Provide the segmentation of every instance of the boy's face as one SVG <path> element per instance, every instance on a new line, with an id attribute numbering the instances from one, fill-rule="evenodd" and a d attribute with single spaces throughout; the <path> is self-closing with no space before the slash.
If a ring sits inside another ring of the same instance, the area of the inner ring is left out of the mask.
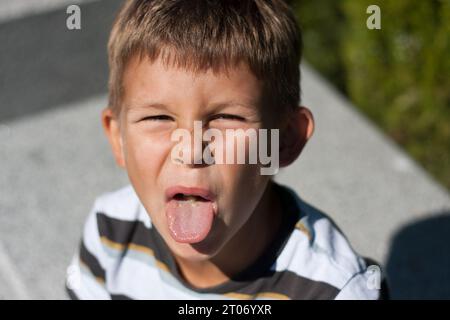
<path id="1" fill-rule="evenodd" d="M 268 127 L 268 123 L 263 123 L 263 104 L 262 83 L 243 65 L 223 73 L 215 74 L 211 71 L 197 74 L 173 67 L 166 67 L 159 59 L 152 63 L 147 60 L 134 58 L 129 61 L 123 77 L 124 92 L 120 116 L 111 123 L 110 137 L 118 163 L 126 169 L 131 182 L 140 200 L 151 217 L 152 222 L 174 254 L 189 261 L 198 261 L 211 258 L 240 230 L 252 214 L 267 186 L 270 176 L 260 175 L 260 164 L 219 164 L 207 165 L 183 164 L 172 159 L 171 151 L 177 143 L 170 138 L 175 129 L 193 130 L 195 121 L 201 121 L 204 128 L 214 128 L 223 132 L 227 129 L 258 129 Z M 175 202 L 173 192 L 200 193 L 205 199 L 190 202 L 182 197 Z M 198 234 L 192 231 L 199 228 Z M 200 189 L 183 189 L 183 187 Z M 183 227 L 187 234 L 183 235 Z"/>

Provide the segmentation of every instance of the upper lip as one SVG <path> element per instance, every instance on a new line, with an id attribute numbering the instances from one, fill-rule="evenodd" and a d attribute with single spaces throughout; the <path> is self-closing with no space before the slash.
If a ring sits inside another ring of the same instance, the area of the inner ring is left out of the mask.
<path id="1" fill-rule="evenodd" d="M 167 188 L 165 192 L 166 199 L 167 201 L 173 198 L 177 194 L 189 195 L 194 196 L 198 196 L 203 198 L 209 201 L 213 201 L 215 198 L 215 194 L 209 190 L 204 188 L 198 187 L 175 186 L 174 186 Z"/>

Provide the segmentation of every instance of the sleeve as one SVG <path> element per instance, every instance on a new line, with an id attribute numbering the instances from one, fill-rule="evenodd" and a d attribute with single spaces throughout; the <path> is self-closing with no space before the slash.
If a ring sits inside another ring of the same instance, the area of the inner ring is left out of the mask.
<path id="1" fill-rule="evenodd" d="M 386 283 L 382 278 L 381 268 L 377 265 L 369 265 L 365 270 L 352 276 L 349 280 L 339 292 L 335 299 L 338 300 L 380 300 L 386 298 L 386 295 L 382 292 L 387 289 L 385 288 Z"/>
<path id="2" fill-rule="evenodd" d="M 106 288 L 106 267 L 109 258 L 104 250 L 101 242 L 96 218 L 98 205 L 97 200 L 84 225 L 83 232 L 78 251 L 73 257 L 71 263 L 67 269 L 65 288 L 68 294 L 71 299 L 92 300 L 99 300 L 112 299 Z"/>

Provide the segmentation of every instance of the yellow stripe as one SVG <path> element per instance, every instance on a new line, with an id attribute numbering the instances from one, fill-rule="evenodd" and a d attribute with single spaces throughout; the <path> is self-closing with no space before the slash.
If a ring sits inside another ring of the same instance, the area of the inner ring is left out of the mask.
<path id="1" fill-rule="evenodd" d="M 223 295 L 230 298 L 245 300 L 249 300 L 257 298 L 258 298 L 278 299 L 283 300 L 290 300 L 290 298 L 286 295 L 278 293 L 272 292 L 263 292 L 252 295 L 248 294 L 239 293 L 231 292 L 232 293 L 227 293 Z"/>
<path id="2" fill-rule="evenodd" d="M 290 298 L 286 295 L 278 293 L 272 292 L 263 292 L 257 294 L 256 297 L 261 298 L 277 299 L 282 300 L 290 300 Z"/>
<path id="3" fill-rule="evenodd" d="M 100 239 L 103 244 L 113 249 L 122 251 L 125 249 L 125 245 L 112 241 L 104 236 L 100 236 L 102 237 Z"/>
<path id="4" fill-rule="evenodd" d="M 109 239 L 104 236 L 101 236 L 100 239 L 103 244 L 111 248 L 116 250 L 123 251 L 128 247 L 131 251 L 132 250 L 145 254 L 154 258 L 156 262 L 156 266 L 162 270 L 169 272 L 169 269 L 167 265 L 160 261 L 155 258 L 154 252 L 152 249 L 144 246 L 132 243 L 129 243 L 128 246 L 113 241 Z"/>
<path id="5" fill-rule="evenodd" d="M 130 243 L 128 246 L 129 249 L 134 250 L 139 252 L 144 253 L 153 257 L 154 257 L 154 251 L 151 249 L 147 247 L 141 245 L 133 244 L 135 243 Z"/>
<path id="6" fill-rule="evenodd" d="M 247 294 L 237 293 L 232 293 L 234 292 L 230 293 L 222 294 L 225 296 L 231 298 L 244 300 L 248 300 L 253 298 L 253 296 Z"/>
<path id="7" fill-rule="evenodd" d="M 313 239 L 312 238 L 311 234 L 307 227 L 302 223 L 304 222 L 299 221 L 296 225 L 295 227 L 299 230 L 306 234 L 309 240 Z"/>

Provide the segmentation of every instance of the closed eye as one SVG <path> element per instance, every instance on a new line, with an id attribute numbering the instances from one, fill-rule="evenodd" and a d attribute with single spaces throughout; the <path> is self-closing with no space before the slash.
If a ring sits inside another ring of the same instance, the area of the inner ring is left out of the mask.
<path id="1" fill-rule="evenodd" d="M 216 114 L 210 118 L 210 121 L 218 119 L 230 120 L 245 121 L 245 117 L 244 119 L 243 117 L 231 114 Z"/>
<path id="2" fill-rule="evenodd" d="M 154 115 L 156 116 L 151 116 L 145 117 L 140 121 L 168 121 L 173 120 L 173 118 L 167 115 Z"/>

